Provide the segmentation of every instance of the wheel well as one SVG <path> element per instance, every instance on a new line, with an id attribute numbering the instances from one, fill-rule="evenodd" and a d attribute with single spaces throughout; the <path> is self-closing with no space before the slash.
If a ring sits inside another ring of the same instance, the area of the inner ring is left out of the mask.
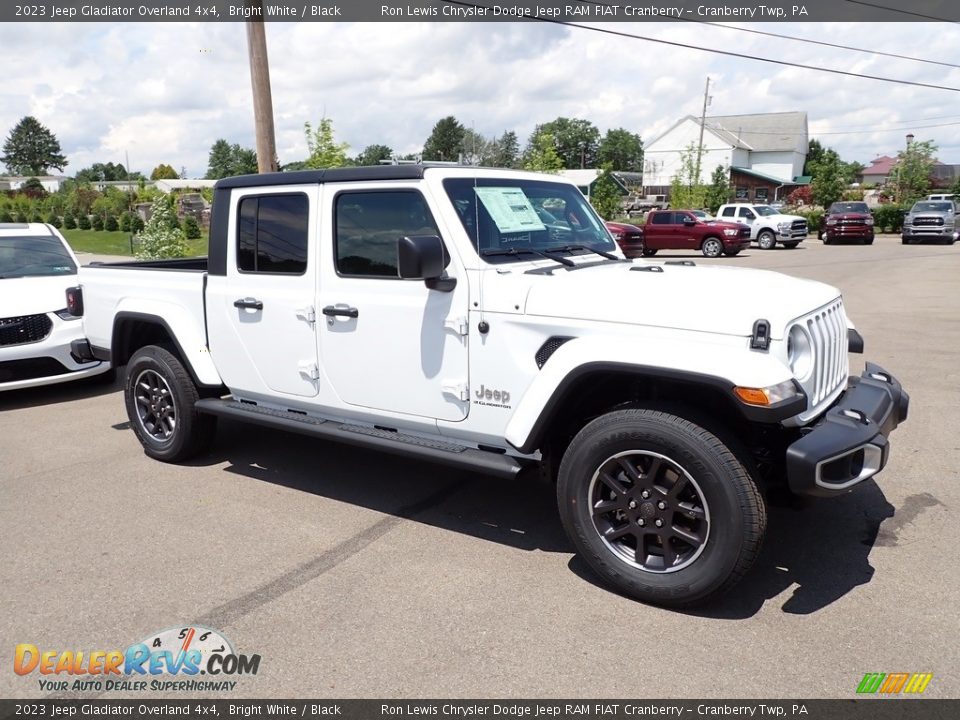
<path id="1" fill-rule="evenodd" d="M 150 345 L 157 345 L 164 346 L 184 361 L 169 330 L 164 324 L 158 321 L 140 318 L 127 317 L 117 319 L 114 326 L 111 348 L 113 365 L 118 366 L 126 365 L 134 353 L 141 348 Z"/>
<path id="2" fill-rule="evenodd" d="M 584 426 L 597 417 L 614 409 L 634 406 L 655 407 L 669 410 L 701 425 L 717 434 L 747 436 L 750 432 L 749 422 L 740 414 L 732 399 L 717 387 L 697 382 L 642 373 L 598 371 L 581 375 L 564 391 L 562 398 L 550 412 L 550 416 L 535 441 L 542 453 L 562 452 L 573 438 Z"/>
<path id="3" fill-rule="evenodd" d="M 722 239 L 719 236 L 715 235 L 707 235 L 702 239 L 701 244 L 701 248 L 706 241 L 712 239 L 716 240 L 722 243 Z"/>
<path id="4" fill-rule="evenodd" d="M 764 227 L 759 230 L 757 234 L 758 236 L 763 233 L 766 232 L 772 233 L 772 234 L 776 235 L 775 231 L 772 228 L 768 227 Z"/>

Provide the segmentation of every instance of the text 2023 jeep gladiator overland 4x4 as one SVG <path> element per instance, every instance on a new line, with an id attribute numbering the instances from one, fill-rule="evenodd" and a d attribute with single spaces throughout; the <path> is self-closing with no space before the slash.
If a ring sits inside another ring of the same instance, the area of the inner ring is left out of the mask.
<path id="1" fill-rule="evenodd" d="M 205 450 L 221 415 L 504 477 L 533 465 L 556 477 L 560 516 L 575 547 L 598 574 L 620 591 L 645 601 L 675 606 L 702 601 L 730 587 L 755 559 L 766 525 L 764 491 L 777 483 L 805 495 L 834 496 L 875 475 L 888 462 L 888 435 L 907 415 L 908 398 L 892 375 L 869 363 L 861 377 L 848 378 L 848 351 L 863 351 L 836 288 L 764 271 L 623 260 L 603 223 L 576 187 L 553 176 L 499 170 L 414 165 L 295 172 L 224 179 L 216 185 L 208 259 L 123 263 L 84 268 L 70 307 L 84 315 L 85 335 L 75 352 L 127 366 L 125 398 L 130 421 L 148 456 L 178 462 Z"/>

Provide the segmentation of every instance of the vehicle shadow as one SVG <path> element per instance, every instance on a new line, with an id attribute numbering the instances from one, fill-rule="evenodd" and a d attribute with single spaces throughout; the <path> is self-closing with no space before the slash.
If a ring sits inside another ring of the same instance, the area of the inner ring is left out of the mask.
<path id="1" fill-rule="evenodd" d="M 512 480 L 504 480 L 230 421 L 221 421 L 217 442 L 210 453 L 191 464 L 207 466 L 227 463 L 224 471 L 418 522 L 518 549 L 571 554 L 575 551 L 564 533 L 557 513 L 554 487 L 531 474 Z M 896 543 L 896 526 L 880 532 L 881 522 L 894 516 L 894 509 L 875 482 L 869 480 L 854 492 L 838 498 L 807 501 L 802 508 L 771 507 L 765 544 L 752 570 L 729 594 L 704 607 L 683 612 L 701 617 L 720 619 L 744 619 L 754 615 L 770 600 L 795 587 L 781 609 L 790 614 L 812 614 L 871 580 L 874 572 L 868 558 L 874 544 L 887 545 Z M 579 556 L 573 556 L 568 564 L 572 572 L 595 585 L 606 587 Z M 902 508 L 907 523 L 913 517 L 911 508 Z"/>
<path id="2" fill-rule="evenodd" d="M 105 395 L 122 389 L 122 384 L 115 376 L 113 371 L 104 374 L 58 384 L 0 392 L 0 412 L 75 401 Z"/>
<path id="3" fill-rule="evenodd" d="M 265 428 L 221 419 L 214 447 L 206 455 L 187 464 L 207 467 L 225 462 L 227 472 L 381 512 L 523 550 L 555 552 L 572 552 L 557 515 L 554 487 L 529 473 L 511 481 Z M 424 504 L 428 498 L 437 498 L 436 502 Z"/>
<path id="4" fill-rule="evenodd" d="M 896 529 L 881 534 L 881 523 L 895 515 L 895 507 L 890 504 L 874 481 L 869 480 L 850 494 L 835 498 L 802 500 L 793 507 L 774 506 L 768 509 L 767 534 L 760 555 L 744 579 L 725 595 L 706 605 L 680 611 L 697 617 L 736 620 L 752 617 L 769 601 L 795 585 L 793 592 L 780 606 L 784 613 L 803 615 L 819 611 L 872 579 L 874 571 L 868 559 L 874 545 L 896 544 Z M 571 570 L 595 584 L 596 578 L 580 558 L 574 557 L 570 564 Z M 905 508 L 911 520 L 916 512 Z"/>

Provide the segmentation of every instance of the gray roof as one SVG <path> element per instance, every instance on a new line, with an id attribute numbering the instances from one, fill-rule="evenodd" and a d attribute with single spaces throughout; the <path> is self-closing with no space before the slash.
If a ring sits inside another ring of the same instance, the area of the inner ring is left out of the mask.
<path id="1" fill-rule="evenodd" d="M 771 151 L 792 150 L 806 147 L 808 134 L 807 117 L 806 112 L 773 113 L 723 116 L 706 117 L 706 126 L 735 146 L 755 151 Z"/>

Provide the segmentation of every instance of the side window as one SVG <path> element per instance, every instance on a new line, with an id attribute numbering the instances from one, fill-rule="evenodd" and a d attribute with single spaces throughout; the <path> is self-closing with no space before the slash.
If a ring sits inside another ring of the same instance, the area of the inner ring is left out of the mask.
<path id="1" fill-rule="evenodd" d="M 309 203 L 306 194 L 288 194 L 284 195 L 257 195 L 243 198 L 239 205 L 237 259 L 237 267 L 242 272 L 302 274 L 306 271 L 307 259 Z"/>
<path id="2" fill-rule="evenodd" d="M 734 217 L 736 208 L 732 207 L 725 207 L 721 216 L 726 217 Z"/>
<path id="3" fill-rule="evenodd" d="M 748 208 L 739 208 L 739 215 L 740 217 L 748 220 L 752 220 L 756 218 L 756 216 L 753 211 Z"/>
<path id="4" fill-rule="evenodd" d="M 674 212 L 674 218 L 673 223 L 677 225 L 683 225 L 687 219 L 693 219 L 693 216 L 687 213 L 683 212 Z"/>
<path id="5" fill-rule="evenodd" d="M 652 218 L 651 223 L 655 225 L 667 225 L 671 223 L 672 213 L 666 212 L 660 213 L 654 213 Z"/>
<path id="6" fill-rule="evenodd" d="M 381 277 L 398 278 L 397 257 L 397 240 L 403 236 L 440 234 L 421 193 L 411 190 L 392 191 L 344 192 L 338 195 L 335 202 L 335 264 L 337 272 L 342 275 L 362 277 Z"/>

